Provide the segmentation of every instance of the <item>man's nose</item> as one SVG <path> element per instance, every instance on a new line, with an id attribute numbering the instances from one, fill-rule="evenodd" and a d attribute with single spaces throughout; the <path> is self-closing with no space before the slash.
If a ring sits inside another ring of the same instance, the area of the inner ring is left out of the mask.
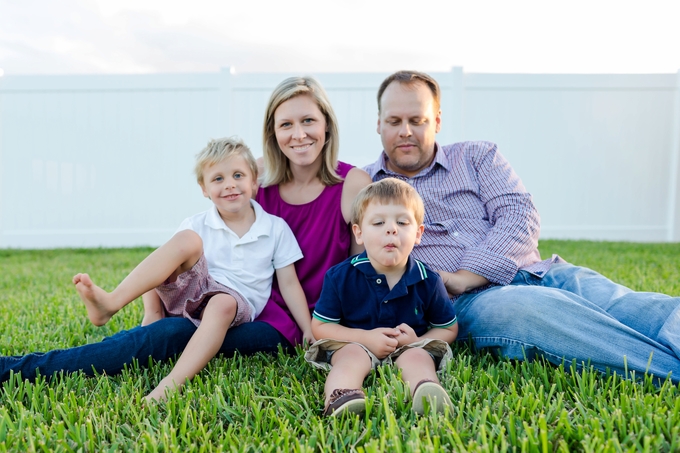
<path id="1" fill-rule="evenodd" d="M 411 128 L 408 122 L 404 122 L 401 126 L 399 132 L 400 136 L 405 137 L 411 136 L 412 134 Z"/>

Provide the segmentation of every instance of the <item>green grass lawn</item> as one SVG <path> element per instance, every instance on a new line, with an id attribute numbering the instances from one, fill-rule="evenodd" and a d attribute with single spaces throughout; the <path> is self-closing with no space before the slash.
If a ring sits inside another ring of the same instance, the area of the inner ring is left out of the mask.
<path id="1" fill-rule="evenodd" d="M 28 384 L 18 379 L 0 385 L 0 451 L 290 451 L 566 451 L 680 451 L 680 389 L 668 383 L 656 388 L 649 379 L 637 383 L 588 371 L 573 373 L 538 362 L 530 363 L 499 360 L 486 353 L 473 353 L 464 345 L 454 347 L 454 359 L 442 380 L 456 406 L 454 414 L 417 417 L 404 401 L 405 389 L 392 369 L 370 375 L 365 382 L 370 407 L 365 417 L 320 418 L 324 374 L 307 365 L 301 355 L 258 356 L 214 359 L 180 394 L 173 395 L 167 403 L 145 409 L 140 400 L 170 370 L 171 363 L 154 364 L 148 368 L 132 367 L 120 376 L 87 378 L 77 374 Z M 88 271 L 101 286 L 111 290 L 151 249 L 96 250 L 17 251 L 0 249 L 0 354 L 8 355 L 80 345 L 137 325 L 142 315 L 141 301 L 135 302 L 100 329 L 91 325 L 70 281 L 75 272 Z M 588 266 L 634 289 L 680 295 L 680 244 L 639 244 L 560 241 L 541 241 L 540 250 L 544 258 L 556 252 L 574 264 Z"/>

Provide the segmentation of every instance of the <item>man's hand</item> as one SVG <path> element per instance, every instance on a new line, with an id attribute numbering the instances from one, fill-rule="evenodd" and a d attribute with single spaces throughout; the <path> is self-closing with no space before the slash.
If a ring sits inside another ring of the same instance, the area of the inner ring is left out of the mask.
<path id="1" fill-rule="evenodd" d="M 490 282 L 484 277 L 466 270 L 461 269 L 453 273 L 448 272 L 441 270 L 437 271 L 441 277 L 450 296 L 454 296 L 459 295 L 476 288 L 489 284 Z"/>
<path id="2" fill-rule="evenodd" d="M 360 343 L 362 344 L 371 351 L 374 355 L 380 359 L 387 357 L 391 353 L 395 351 L 399 343 L 397 338 L 400 334 L 400 330 L 393 328 L 377 328 L 370 330 L 364 331 Z"/>
<path id="3" fill-rule="evenodd" d="M 400 333 L 396 338 L 398 342 L 398 348 L 418 341 L 419 339 L 414 330 L 408 324 L 402 323 L 396 327 Z"/>

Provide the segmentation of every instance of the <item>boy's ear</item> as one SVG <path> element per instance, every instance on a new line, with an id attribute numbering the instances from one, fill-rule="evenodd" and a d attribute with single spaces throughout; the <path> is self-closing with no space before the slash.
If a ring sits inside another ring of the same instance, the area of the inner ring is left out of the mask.
<path id="1" fill-rule="evenodd" d="M 424 225 L 422 224 L 420 225 L 419 225 L 416 233 L 415 244 L 420 244 L 422 236 L 424 232 Z"/>
<path id="2" fill-rule="evenodd" d="M 363 245 L 362 234 L 360 227 L 356 224 L 352 224 L 352 230 L 355 237 L 356 243 L 359 245 Z"/>

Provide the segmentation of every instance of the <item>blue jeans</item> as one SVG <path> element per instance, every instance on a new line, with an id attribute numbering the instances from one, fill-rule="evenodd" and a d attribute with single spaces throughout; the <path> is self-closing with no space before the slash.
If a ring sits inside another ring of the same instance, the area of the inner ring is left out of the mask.
<path id="1" fill-rule="evenodd" d="M 670 374 L 673 382 L 680 382 L 680 298 L 657 293 L 635 292 L 610 280 L 590 269 L 567 264 L 554 264 L 542 279 L 525 271 L 520 271 L 510 285 L 493 287 L 476 294 L 466 294 L 458 298 L 455 303 L 459 321 L 459 340 L 463 341 L 471 338 L 478 349 L 486 348 L 504 357 L 530 360 L 540 355 L 557 366 L 564 362 L 567 368 L 574 364 L 579 369 L 586 365 L 603 372 L 607 370 L 629 378 L 632 370 L 640 378 L 645 371 L 663 380 Z"/>
<path id="2" fill-rule="evenodd" d="M 196 326 L 186 318 L 175 317 L 162 319 L 149 325 L 119 332 L 100 342 L 66 349 L 53 350 L 45 353 L 36 352 L 21 356 L 0 357 L 0 383 L 10 378 L 10 371 L 21 372 L 22 377 L 31 380 L 35 379 L 36 375 L 51 376 L 56 372 L 62 371 L 66 373 L 81 371 L 87 375 L 106 373 L 110 375 L 120 373 L 126 365 L 130 365 L 136 358 L 141 366 L 147 366 L 149 357 L 157 361 L 166 360 L 181 353 L 196 330 Z M 277 330 L 267 323 L 256 321 L 242 324 L 229 329 L 219 352 L 222 356 L 232 357 L 236 351 L 243 355 L 250 355 L 259 352 L 277 353 L 279 344 L 285 349 L 290 349 L 291 345 Z"/>

